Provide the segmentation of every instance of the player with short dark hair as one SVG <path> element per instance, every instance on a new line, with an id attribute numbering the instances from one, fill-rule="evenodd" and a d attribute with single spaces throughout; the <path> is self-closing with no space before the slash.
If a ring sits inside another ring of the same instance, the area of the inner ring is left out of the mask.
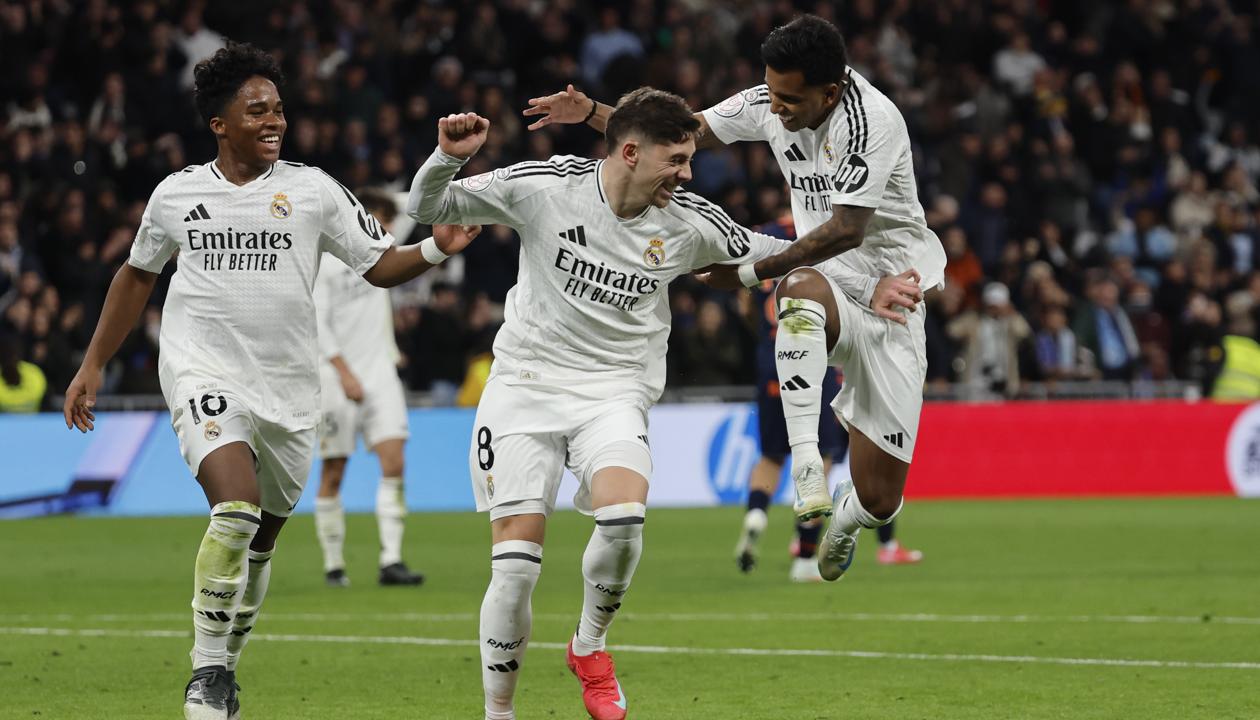
<path id="1" fill-rule="evenodd" d="M 156 187 L 145 211 L 129 257 L 111 283 L 98 324 L 80 369 L 65 393 L 65 423 L 84 432 L 94 429 L 94 406 L 104 366 L 139 318 L 165 264 L 178 254 L 178 265 L 163 307 L 158 374 L 183 456 L 211 505 L 211 517 L 194 565 L 192 677 L 185 690 L 184 716 L 191 720 L 222 720 L 239 716 L 235 669 L 268 588 L 275 539 L 297 502 L 311 468 L 320 407 L 313 286 L 323 252 L 329 252 L 374 285 L 391 286 L 413 278 L 467 245 L 477 230 L 442 227 L 418 247 L 399 248 L 349 191 L 319 169 L 278 160 L 287 124 L 279 89 L 283 79 L 274 57 L 251 45 L 232 43 L 195 67 L 196 102 L 218 144 L 216 159 L 172 174 Z"/>
<path id="2" fill-rule="evenodd" d="M 788 244 L 737 226 L 722 209 L 678 187 L 689 179 L 697 122 L 680 97 L 646 88 L 625 95 L 611 114 L 610 153 L 605 161 L 558 155 L 544 162 L 526 162 L 452 182 L 452 178 L 486 140 L 489 122 L 475 115 L 454 115 L 439 120 L 439 146 L 414 178 L 407 211 L 420 222 L 483 222 L 510 225 L 521 234 L 522 259 L 517 284 L 507 294 L 504 323 L 494 341 L 494 364 L 479 405 L 470 452 L 470 469 L 478 511 L 489 512 L 491 523 L 491 578 L 481 610 L 480 643 L 487 720 L 513 719 L 515 690 L 530 635 L 532 594 L 541 570 L 544 532 L 566 466 L 581 484 L 573 504 L 596 521 L 583 557 L 584 596 L 581 615 L 567 654 L 568 667 L 580 678 L 586 710 L 597 720 L 624 719 L 627 705 L 605 645 L 606 631 L 623 604 L 642 551 L 647 494 L 652 463 L 648 442 L 648 411 L 663 391 L 669 327 L 668 284 L 675 278 L 699 268 L 773 255 Z"/>
<path id="3" fill-rule="evenodd" d="M 766 84 L 740 92 L 701 113 L 700 147 L 740 141 L 768 141 L 790 188 L 798 239 L 791 250 L 758 264 L 720 270 L 707 277 L 717 287 L 753 286 L 762 279 L 787 275 L 776 291 L 780 319 L 789 330 L 776 335 L 776 362 L 779 378 L 803 377 L 806 383 L 780 384 L 793 460 L 792 475 L 797 491 L 796 512 L 802 520 L 832 513 L 817 433 L 823 377 L 828 363 L 842 363 L 847 381 L 832 406 L 849 431 L 851 469 L 857 491 L 839 487 L 833 503 L 847 512 L 823 537 L 818 565 L 824 578 L 839 579 L 850 563 L 859 527 L 886 527 L 898 513 L 918 426 L 926 367 L 923 313 L 915 311 L 924 291 L 943 283 L 944 250 L 926 223 L 918 200 L 907 129 L 896 105 L 848 65 L 843 36 L 829 21 L 807 14 L 769 33 L 762 46 Z M 586 122 L 598 131 L 605 126 L 609 109 L 570 86 L 563 92 L 530 100 L 526 116 L 541 116 L 529 129 L 556 123 Z M 916 562 L 922 554 L 903 549 L 887 536 L 880 562 Z M 835 256 L 839 260 L 825 276 L 809 266 Z"/>

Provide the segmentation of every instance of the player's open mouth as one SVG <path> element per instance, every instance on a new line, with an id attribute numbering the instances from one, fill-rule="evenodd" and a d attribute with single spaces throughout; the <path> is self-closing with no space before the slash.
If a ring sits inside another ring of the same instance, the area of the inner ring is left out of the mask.
<path id="1" fill-rule="evenodd" d="M 277 134 L 273 134 L 269 135 L 260 136 L 259 141 L 267 147 L 271 149 L 278 149 L 280 144 L 280 136 Z"/>

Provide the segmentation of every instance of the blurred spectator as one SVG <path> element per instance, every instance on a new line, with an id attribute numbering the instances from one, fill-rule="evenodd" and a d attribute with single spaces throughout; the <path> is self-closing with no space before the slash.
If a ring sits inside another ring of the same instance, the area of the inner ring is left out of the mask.
<path id="1" fill-rule="evenodd" d="M 1009 290 L 1004 284 L 994 282 L 985 286 L 982 297 L 983 310 L 965 312 L 951 322 L 947 330 L 948 334 L 961 343 L 963 367 L 962 381 L 980 392 L 1014 397 L 1018 393 L 1021 379 L 1019 358 L 1022 344 L 1031 337 L 1031 329 L 1011 304 Z"/>
<path id="2" fill-rule="evenodd" d="M 704 300 L 699 306 L 695 324 L 682 331 L 678 356 L 682 366 L 679 371 L 686 384 L 704 386 L 735 384 L 745 357 L 730 327 L 722 306 L 712 300 Z"/>
<path id="3" fill-rule="evenodd" d="M 1102 271 L 1093 271 L 1087 283 L 1086 292 L 1087 301 L 1081 304 L 1073 323 L 1073 330 L 1081 344 L 1093 354 L 1104 379 L 1130 379 L 1135 369 L 1140 350 L 1135 332 L 1126 311 L 1119 304 L 1119 289 L 1114 279 Z"/>
<path id="4" fill-rule="evenodd" d="M 1042 311 L 1040 321 L 1041 328 L 1037 333 L 1035 339 L 1035 352 L 1041 376 L 1047 380 L 1062 380 L 1085 379 L 1091 376 L 1092 367 L 1088 352 L 1079 347 L 1076 336 L 1068 326 L 1066 309 L 1058 305 L 1046 305 Z"/>
<path id="5" fill-rule="evenodd" d="M 0 335 L 0 413 L 33 413 L 40 410 L 47 387 L 45 376 L 38 366 L 33 363 L 22 360 L 22 349 L 18 338 L 9 334 Z"/>

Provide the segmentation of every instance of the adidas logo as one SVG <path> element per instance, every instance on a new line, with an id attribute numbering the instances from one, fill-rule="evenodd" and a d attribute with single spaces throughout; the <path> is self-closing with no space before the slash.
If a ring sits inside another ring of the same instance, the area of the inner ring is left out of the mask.
<path id="1" fill-rule="evenodd" d="M 892 445 L 898 448 L 903 448 L 903 443 L 904 435 L 901 431 L 893 434 L 884 435 L 883 439 Z"/>
<path id="2" fill-rule="evenodd" d="M 805 380 L 798 375 L 795 375 L 780 387 L 784 390 L 796 390 L 807 389 L 811 387 Z"/>
<path id="3" fill-rule="evenodd" d="M 785 156 L 792 162 L 801 162 L 807 159 L 796 143 L 792 143 L 784 152 Z"/>
<path id="4" fill-rule="evenodd" d="M 641 440 L 645 445 L 650 445 L 649 439 L 647 435 L 637 435 L 637 438 Z"/>
<path id="5" fill-rule="evenodd" d="M 211 219 L 209 214 L 203 204 L 199 204 L 194 208 L 184 217 L 183 221 L 186 222 Z"/>
<path id="6" fill-rule="evenodd" d="M 571 228 L 563 232 L 558 233 L 559 237 L 584 247 L 587 246 L 586 236 L 585 235 L 584 226 L 580 225 L 575 228 Z"/>

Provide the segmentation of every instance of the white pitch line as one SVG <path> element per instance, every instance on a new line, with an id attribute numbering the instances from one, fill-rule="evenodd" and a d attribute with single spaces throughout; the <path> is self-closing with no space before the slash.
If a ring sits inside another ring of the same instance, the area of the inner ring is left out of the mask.
<path id="1" fill-rule="evenodd" d="M 627 612 L 619 615 L 623 619 L 653 622 L 722 622 L 827 621 L 991 624 L 1047 624 L 1051 623 L 1084 624 L 1260 625 L 1260 617 L 1220 616 L 1100 615 L 1016 615 L 904 613 L 644 613 Z M 264 615 L 270 620 L 283 621 L 337 622 L 344 621 L 467 622 L 476 620 L 478 615 L 471 613 L 268 613 Z M 0 615 L 0 621 L 21 622 L 69 622 L 81 620 L 100 622 L 126 622 L 150 620 L 182 620 L 190 617 L 189 613 L 135 613 L 131 614 L 28 614 Z M 571 614 L 535 613 L 534 619 L 544 621 L 565 621 L 573 619 Z"/>
<path id="2" fill-rule="evenodd" d="M 1260 662 L 1211 662 L 1172 660 L 1150 660 L 1119 658 L 1079 658 L 946 653 L 942 654 L 849 650 L 767 648 L 715 648 L 642 645 L 613 645 L 610 649 L 620 652 L 655 654 L 741 656 L 812 657 L 906 660 L 934 662 L 967 662 L 1080 666 L 1130 667 L 1185 669 L 1221 669 L 1260 670 Z M 314 635 L 255 633 L 250 636 L 255 640 L 279 642 L 429 646 L 479 648 L 479 641 L 465 639 L 394 636 Z M 189 638 L 190 631 L 52 628 L 46 627 L 0 627 L 0 635 L 72 637 L 149 638 Z M 530 642 L 531 647 L 550 650 L 565 650 L 568 644 L 551 642 Z"/>

